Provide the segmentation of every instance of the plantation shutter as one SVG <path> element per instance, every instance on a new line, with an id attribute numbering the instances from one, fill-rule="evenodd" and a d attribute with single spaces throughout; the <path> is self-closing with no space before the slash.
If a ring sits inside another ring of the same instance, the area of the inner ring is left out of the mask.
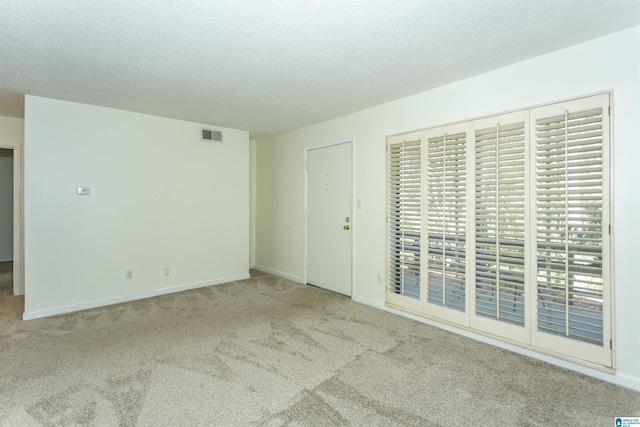
<path id="1" fill-rule="evenodd" d="M 430 136 L 426 141 L 426 227 L 425 247 L 427 262 L 427 303 L 463 312 L 466 310 L 466 142 L 466 132 Z"/>
<path id="2" fill-rule="evenodd" d="M 421 140 L 404 141 L 388 145 L 388 240 L 389 244 L 388 271 L 388 293 L 420 300 L 420 253 L 421 217 Z"/>
<path id="3" fill-rule="evenodd" d="M 388 137 L 388 268 L 387 304 L 544 351 L 609 367 L 613 366 L 611 283 L 609 94 L 605 93 Z"/>
<path id="4" fill-rule="evenodd" d="M 609 337 L 604 325 L 608 317 L 605 307 L 609 283 L 605 283 L 605 264 L 608 257 L 608 231 L 604 229 L 608 224 L 608 187 L 606 167 L 607 163 L 608 108 L 601 102 L 595 107 L 575 102 L 557 114 L 549 115 L 538 114 L 535 118 L 536 164 L 536 253 L 537 329 L 540 334 L 557 336 L 574 341 L 570 346 L 582 358 L 590 346 L 581 347 L 577 342 L 589 344 L 595 355 L 599 346 L 602 350 L 603 361 L 607 361 Z M 593 97 L 597 101 L 605 97 Z M 589 104 L 591 98 L 582 102 Z"/>
<path id="5" fill-rule="evenodd" d="M 525 326 L 525 122 L 504 125 L 498 125 L 475 131 L 475 314 L 481 316 L 520 326 Z"/>

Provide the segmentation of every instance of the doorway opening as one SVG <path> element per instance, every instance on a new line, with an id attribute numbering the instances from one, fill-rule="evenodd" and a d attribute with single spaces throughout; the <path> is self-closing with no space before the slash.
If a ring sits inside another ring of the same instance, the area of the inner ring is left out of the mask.
<path id="1" fill-rule="evenodd" d="M 16 143 L 0 143 L 0 297 L 24 295 L 22 251 L 22 208 L 21 185 L 21 146 Z"/>

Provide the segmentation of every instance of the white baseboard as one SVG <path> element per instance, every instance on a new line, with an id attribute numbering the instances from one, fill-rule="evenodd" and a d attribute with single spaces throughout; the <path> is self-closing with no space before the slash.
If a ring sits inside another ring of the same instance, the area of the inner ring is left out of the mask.
<path id="1" fill-rule="evenodd" d="M 630 377 L 622 375 L 615 375 L 617 381 L 613 383 L 636 391 L 640 391 L 640 380 Z M 609 381 L 605 379 L 605 381 L 612 382 L 614 381 Z"/>
<path id="2" fill-rule="evenodd" d="M 276 270 L 256 264 L 253 268 L 260 271 L 278 276 L 282 277 L 300 284 L 304 284 L 304 279 L 299 277 L 295 276 Z"/>
<path id="3" fill-rule="evenodd" d="M 351 300 L 379 309 L 430 325 L 460 335 L 523 355 L 595 378 L 640 392 L 640 379 L 633 378 L 628 376 L 612 374 L 588 367 L 549 355 L 502 341 L 450 325 L 402 311 L 388 306 L 378 301 L 363 297 L 354 295 Z"/>
<path id="4" fill-rule="evenodd" d="M 30 320 L 45 317 L 73 312 L 95 308 L 148 298 L 168 294 L 199 288 L 241 280 L 250 279 L 249 273 L 240 275 L 196 283 L 182 285 L 129 295 L 119 297 L 111 298 L 66 306 L 56 307 L 48 309 L 23 313 L 23 320 Z"/>
<path id="5" fill-rule="evenodd" d="M 386 308 L 385 304 L 378 301 L 363 297 L 357 295 L 353 295 L 351 298 L 355 301 L 360 303 L 374 307 L 380 309 L 385 310 Z"/>

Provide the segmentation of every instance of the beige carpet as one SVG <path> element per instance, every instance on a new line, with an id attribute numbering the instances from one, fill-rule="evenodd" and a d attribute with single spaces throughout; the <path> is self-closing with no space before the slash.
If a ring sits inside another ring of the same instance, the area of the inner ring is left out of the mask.
<path id="1" fill-rule="evenodd" d="M 376 426 L 409 425 L 434 426 L 547 426 L 551 425 L 614 426 L 614 416 L 640 416 L 640 394 L 353 302 L 345 297 L 254 271 L 254 278 L 248 280 L 45 319 L 21 321 L 22 299 L 1 294 L 0 301 L 0 425 L 82 425 L 119 426 L 200 425 L 318 426 L 341 425 Z"/>

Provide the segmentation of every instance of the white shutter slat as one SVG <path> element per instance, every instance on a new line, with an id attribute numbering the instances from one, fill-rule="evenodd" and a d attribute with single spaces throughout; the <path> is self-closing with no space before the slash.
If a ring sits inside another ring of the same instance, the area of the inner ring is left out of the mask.
<path id="1" fill-rule="evenodd" d="M 426 303 L 465 312 L 466 308 L 466 223 L 467 219 L 466 202 L 466 133 L 445 134 L 426 139 L 426 147 L 426 188 L 425 195 L 427 203 L 425 224 L 428 235 L 426 247 L 427 251 L 427 290 Z"/>
<path id="2" fill-rule="evenodd" d="M 490 128 L 475 130 L 475 255 L 475 314 L 519 326 L 525 326 L 524 273 L 525 251 L 524 239 L 525 189 L 525 123 L 520 122 L 506 125 L 499 124 Z"/>
<path id="3" fill-rule="evenodd" d="M 598 118 L 602 114 L 602 109 L 592 109 L 576 113 L 568 113 L 568 119 L 572 121 L 573 125 L 593 123 L 602 123 Z M 550 124 L 554 124 L 554 126 L 561 126 L 565 119 L 565 115 L 559 115 L 536 120 L 536 125 L 539 126 L 541 131 L 544 131 Z"/>
<path id="4" fill-rule="evenodd" d="M 388 193 L 389 197 L 388 214 L 388 251 L 388 292 L 420 300 L 420 247 L 421 225 L 421 203 L 422 167 L 421 140 L 397 143 L 388 145 Z"/>
<path id="5" fill-rule="evenodd" d="M 602 246 L 603 154 L 603 120 L 602 109 L 589 109 L 584 111 L 572 112 L 536 120 L 536 195 L 538 330 L 544 332 L 598 345 L 604 346 L 602 302 L 603 295 L 602 280 Z"/>

